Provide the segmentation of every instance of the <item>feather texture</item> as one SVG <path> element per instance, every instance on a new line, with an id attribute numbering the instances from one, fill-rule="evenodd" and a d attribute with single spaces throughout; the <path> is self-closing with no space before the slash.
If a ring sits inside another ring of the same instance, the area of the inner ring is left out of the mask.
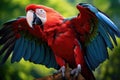
<path id="1" fill-rule="evenodd" d="M 8 34 L 4 34 L 0 40 L 0 45 L 4 44 L 8 39 L 14 36 L 14 32 L 9 32 Z"/>
<path id="2" fill-rule="evenodd" d="M 16 40 L 15 45 L 13 52 L 12 58 L 11 61 L 12 63 L 16 61 L 18 57 L 19 57 L 17 53 L 19 50 L 19 45 L 21 44 L 22 38 L 20 38 Z"/>
<path id="3" fill-rule="evenodd" d="M 0 63 L 0 65 L 4 64 L 6 60 L 7 60 L 14 48 L 14 44 L 16 43 L 12 43 L 7 50 L 5 54 L 5 55 Z"/>
<path id="4" fill-rule="evenodd" d="M 27 45 L 28 43 L 27 47 L 25 55 L 24 53 L 24 58 L 25 60 L 29 60 L 32 54 L 31 55 L 31 51 L 32 47 L 31 49 L 32 44 L 31 46 L 31 41 L 27 40 L 28 41 Z"/>
<path id="5" fill-rule="evenodd" d="M 16 60 L 16 62 L 19 62 L 20 60 L 23 56 L 25 52 L 22 51 L 24 51 L 25 41 L 23 37 L 21 37 L 21 42 L 20 40 L 21 44 L 20 42 L 19 47 L 16 53 L 18 54 L 15 56 L 18 56 Z"/>
<path id="6" fill-rule="evenodd" d="M 9 46 L 15 41 L 15 37 L 11 37 L 13 38 L 8 39 L 3 46 L 0 51 L 0 55 L 2 55 Z"/>
<path id="7" fill-rule="evenodd" d="M 116 36 L 120 37 L 120 32 L 116 25 L 107 17 L 103 14 L 100 12 L 99 11 L 96 15 L 100 21 L 106 25 L 106 27 L 110 28 Z"/>
<path id="8" fill-rule="evenodd" d="M 78 65 L 78 62 L 85 62 L 85 61 L 80 61 L 77 59 L 81 59 L 82 55 L 76 57 L 70 56 L 74 54 L 74 50 L 72 53 L 73 46 L 77 44 L 78 46 L 79 44 L 81 50 L 87 50 L 79 53 L 81 54 L 85 52 L 86 52 L 85 57 L 86 62 L 80 65 L 84 66 L 84 67 L 81 68 L 87 67 L 85 66 L 83 65 L 87 63 L 90 69 L 93 70 L 102 62 L 108 58 L 108 52 L 107 48 L 113 49 L 114 47 L 112 41 L 117 45 L 116 36 L 120 38 L 120 32 L 115 24 L 106 16 L 101 12 L 91 5 L 82 3 L 84 4 L 78 4 L 80 5 L 76 7 L 80 10 L 81 10 L 79 15 L 77 16 L 63 21 L 64 18 L 59 14 L 57 12 L 50 8 L 48 12 L 53 11 L 53 14 L 51 19 L 51 14 L 47 14 L 47 22 L 42 27 L 46 28 L 41 29 L 41 26 L 38 25 L 32 25 L 34 29 L 31 29 L 27 22 L 26 18 L 24 17 L 20 17 L 15 20 L 10 21 L 4 24 L 4 26 L 0 31 L 0 45 L 4 46 L 0 49 L 0 55 L 3 55 L 4 52 L 6 54 L 3 57 L 1 64 L 5 62 L 9 56 L 11 52 L 13 52 L 11 60 L 11 62 L 18 62 L 23 58 L 26 60 L 28 60 L 37 64 L 42 64 L 48 67 L 52 67 L 57 68 L 59 67 L 57 63 L 55 57 L 54 53 L 55 54 L 59 55 L 63 60 L 70 62 L 69 59 L 70 59 L 73 64 L 69 63 L 71 65 Z M 69 51 L 66 50 L 65 53 L 59 50 L 64 50 L 70 48 L 70 54 L 69 58 L 67 60 L 66 55 L 68 55 Z M 71 41 L 76 39 L 80 41 L 75 43 Z M 43 7 L 45 10 L 49 7 L 42 6 L 41 7 L 42 8 Z M 30 5 L 33 6 L 32 11 L 36 6 L 37 5 Z M 54 35 L 58 35 L 57 38 L 54 38 Z M 62 44 L 60 43 L 64 43 L 68 45 L 66 45 Z M 76 59 L 72 62 L 72 61 L 75 57 Z M 28 6 L 26 9 L 29 10 Z M 46 30 L 45 35 L 44 34 L 44 30 L 45 32 Z M 55 39 L 53 41 L 52 37 L 53 38 Z M 61 49 L 61 48 L 65 48 L 66 49 Z M 47 37 L 46 37 L 46 33 L 47 33 Z M 46 39 L 46 38 L 50 38 L 48 39 L 50 40 Z M 38 7 L 39 8 L 40 6 L 37 6 Z M 54 28 L 51 27 L 54 26 Z"/>
<path id="9" fill-rule="evenodd" d="M 105 42 L 110 49 L 114 48 L 113 47 L 113 45 L 108 34 L 107 35 L 107 30 L 106 32 L 102 25 L 99 24 L 99 29 L 98 29 L 100 33 L 100 35 L 104 38 Z"/>
<path id="10" fill-rule="evenodd" d="M 44 59 L 45 54 L 45 50 L 43 44 L 40 45 L 42 46 L 38 46 L 37 44 L 38 50 L 38 54 L 36 55 L 38 55 L 35 60 L 35 63 L 42 63 L 42 62 Z"/>
<path id="11" fill-rule="evenodd" d="M 51 56 L 49 52 L 49 48 L 45 45 L 44 44 L 45 48 L 45 56 L 43 62 L 44 60 L 43 64 L 47 64 L 48 66 L 49 62 Z"/>
<path id="12" fill-rule="evenodd" d="M 94 38 L 86 47 L 86 53 L 85 58 L 86 62 L 91 70 L 95 70 L 96 67 L 102 62 L 108 58 L 108 52 L 107 48 L 110 48 L 112 50 L 114 48 L 113 44 L 111 40 L 111 38 L 116 45 L 117 45 L 116 38 L 115 36 L 120 37 L 120 32 L 115 24 L 106 16 L 101 12 L 91 5 L 89 4 L 81 4 L 85 7 L 86 6 L 92 13 L 90 14 L 93 14 L 93 12 L 96 17 L 98 22 L 96 24 L 98 28 L 97 30 L 97 34 Z"/>

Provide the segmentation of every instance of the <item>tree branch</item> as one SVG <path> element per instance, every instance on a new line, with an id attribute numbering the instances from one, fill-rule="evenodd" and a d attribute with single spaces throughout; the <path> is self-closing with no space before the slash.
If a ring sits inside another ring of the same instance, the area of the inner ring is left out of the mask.
<path id="1" fill-rule="evenodd" d="M 68 67 L 67 66 L 65 73 L 65 79 L 63 79 L 62 74 L 61 73 L 55 74 L 41 78 L 36 79 L 34 80 L 85 80 L 85 79 L 80 73 L 79 75 L 76 79 L 75 77 L 70 75 L 71 69 Z"/>

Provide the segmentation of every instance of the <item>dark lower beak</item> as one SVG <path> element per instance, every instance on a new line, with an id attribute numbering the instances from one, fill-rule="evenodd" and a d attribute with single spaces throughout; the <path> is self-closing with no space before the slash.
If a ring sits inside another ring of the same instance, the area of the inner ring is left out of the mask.
<path id="1" fill-rule="evenodd" d="M 40 18 L 38 17 L 37 16 L 34 12 L 34 18 L 32 24 L 33 25 L 38 25 L 42 26 L 42 22 Z"/>

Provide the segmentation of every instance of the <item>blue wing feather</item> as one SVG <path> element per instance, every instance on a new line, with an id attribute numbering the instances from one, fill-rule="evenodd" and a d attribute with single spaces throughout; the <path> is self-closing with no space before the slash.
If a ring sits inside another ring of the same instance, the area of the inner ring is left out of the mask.
<path id="1" fill-rule="evenodd" d="M 49 62 L 48 67 L 53 66 L 54 66 L 55 61 L 53 53 L 50 49 L 49 51 L 50 55 L 51 56 Z"/>
<path id="2" fill-rule="evenodd" d="M 87 53 L 86 57 L 89 63 L 91 69 L 95 68 L 93 67 L 96 66 L 96 61 L 95 57 L 96 59 L 95 54 L 96 54 L 93 47 L 93 44 L 89 44 L 87 47 Z"/>
<path id="3" fill-rule="evenodd" d="M 117 44 L 117 43 L 115 35 L 113 31 L 109 28 L 107 28 L 108 32 L 112 39 L 115 44 L 116 46 Z"/>
<path id="4" fill-rule="evenodd" d="M 101 57 L 100 55 L 102 54 L 98 54 L 101 52 L 97 42 L 96 43 L 97 39 L 98 38 L 95 38 L 92 44 L 93 44 L 93 49 L 95 52 L 96 53 L 92 55 L 95 55 L 95 61 L 96 59 L 99 64 L 99 60 L 101 59 Z"/>
<path id="5" fill-rule="evenodd" d="M 14 50 L 13 48 L 13 53 L 11 61 L 12 63 L 16 61 L 18 57 L 19 57 L 17 53 L 19 50 L 19 45 L 21 44 L 22 38 L 20 38 L 16 40 Z"/>
<path id="6" fill-rule="evenodd" d="M 100 55 L 101 53 L 100 58 L 101 56 L 100 62 L 104 61 L 107 57 L 108 58 L 107 46 L 104 41 L 102 37 L 100 36 L 99 35 L 97 41 L 99 48 L 101 48 L 102 53 L 101 51 Z"/>
<path id="7" fill-rule="evenodd" d="M 107 32 L 106 30 L 105 32 L 105 28 L 102 28 L 104 27 L 100 24 L 97 26 L 99 26 L 98 30 L 102 36 L 104 38 L 105 42 L 110 49 L 114 48 L 113 47 L 113 45 Z"/>
<path id="8" fill-rule="evenodd" d="M 40 48 L 41 55 L 40 53 L 40 55 L 41 61 L 38 62 L 41 63 L 42 60 L 43 62 L 45 54 L 45 48 L 43 43 Z M 39 60 L 39 58 L 37 59 Z"/>
<path id="9" fill-rule="evenodd" d="M 30 58 L 31 59 L 29 60 L 34 62 L 37 58 L 38 56 L 39 58 L 40 51 L 39 46 L 34 42 L 36 41 L 31 41 L 32 45 L 31 46 L 32 48 L 31 53 L 32 53 Z"/>
<path id="10" fill-rule="evenodd" d="M 97 12 L 99 13 L 96 13 L 96 15 L 100 21 L 106 25 L 108 25 L 103 27 L 107 27 L 111 28 L 111 29 L 114 33 L 116 36 L 120 37 L 120 32 L 116 25 L 106 16 L 102 13 L 101 12 Z"/>
<path id="11" fill-rule="evenodd" d="M 3 47 L 0 50 L 0 54 L 1 54 L 0 56 L 3 55 L 2 62 L 0 64 L 3 64 L 8 58 L 11 53 L 12 52 L 13 52 L 11 60 L 11 62 L 15 62 L 16 61 L 18 62 L 22 59 L 20 58 L 25 58 L 23 59 L 28 60 L 37 64 L 43 64 L 47 66 L 47 67 L 51 67 L 59 69 L 57 68 L 59 67 L 58 64 L 56 62 L 53 52 L 48 45 L 48 44 L 39 38 L 38 38 L 30 33 L 29 32 L 29 31 L 30 30 L 26 30 L 27 28 L 28 29 L 28 26 L 26 26 L 23 24 L 21 24 L 25 22 L 23 21 L 26 21 L 26 18 L 20 17 L 13 21 L 10 21 L 4 24 L 3 28 L 0 29 L 0 38 L 1 38 L 0 42 Z M 17 28 L 14 32 L 14 21 Z M 17 35 L 16 34 L 19 33 L 17 34 L 20 34 L 19 38 L 15 36 Z M 24 32 L 23 26 L 25 29 L 25 31 Z M 32 38 L 36 38 L 34 39 L 32 41 Z M 39 43 L 40 42 L 35 42 L 37 41 L 36 40 L 41 42 Z M 5 53 L 3 56 L 4 51 Z M 17 30 L 17 33 L 16 33 L 16 30 Z M 27 33 L 26 31 L 27 31 L 28 31 Z M 34 30 L 33 31 L 34 33 Z"/>
<path id="12" fill-rule="evenodd" d="M 48 67 L 50 68 L 51 66 L 57 69 L 59 69 L 60 66 L 57 64 L 55 57 L 53 52 L 52 51 L 48 53 L 50 53 L 49 63 L 48 61 L 47 66 Z"/>
<path id="13" fill-rule="evenodd" d="M 36 46 L 37 48 L 36 54 L 37 54 L 36 58 L 34 62 L 37 63 L 42 63 L 42 62 L 44 58 L 44 48 L 41 44 L 40 46 L 38 45 Z"/>
<path id="14" fill-rule="evenodd" d="M 96 44 L 95 45 L 97 46 L 93 46 L 96 48 L 94 49 L 99 49 L 99 51 L 97 51 L 97 52 L 99 59 L 99 63 L 100 63 L 106 59 L 107 57 L 108 59 L 107 51 L 107 47 L 104 40 L 103 39 L 100 35 L 98 36 L 97 36 L 96 40 Z"/>
<path id="15" fill-rule="evenodd" d="M 31 46 L 32 50 L 31 48 L 31 53 L 34 54 L 36 46 L 35 48 L 35 45 L 36 44 L 35 41 L 31 41 Z"/>
<path id="16" fill-rule="evenodd" d="M 87 47 L 87 52 L 86 50 L 87 55 L 85 56 L 86 62 L 89 62 L 87 63 L 90 69 L 93 69 L 94 61 L 90 54 L 91 53 L 91 49 Z M 90 61 L 90 59 L 91 59 L 91 60 Z M 92 66 L 92 64 L 93 64 L 93 65 Z"/>
<path id="17" fill-rule="evenodd" d="M 57 63 L 56 64 L 56 59 L 53 57 L 55 57 L 54 54 L 50 48 L 51 59 L 50 57 L 50 62 L 48 66 L 48 67 L 52 66 L 56 68 L 57 70 L 59 67 Z"/>
<path id="18" fill-rule="evenodd" d="M 25 38 L 21 37 L 22 38 L 21 43 L 19 46 L 19 50 L 17 50 L 17 55 L 18 57 L 16 61 L 19 62 L 22 57 L 23 56 L 25 52 L 24 51 L 25 48 L 23 47 L 25 46 L 24 39 Z"/>
<path id="19" fill-rule="evenodd" d="M 27 40 L 27 46 L 28 44 L 26 51 L 24 55 L 24 59 L 27 60 L 29 60 L 31 56 L 31 41 L 29 40 Z"/>
<path id="20" fill-rule="evenodd" d="M 87 44 L 86 50 L 87 48 L 87 53 L 85 58 L 88 65 L 90 69 L 95 70 L 96 67 L 102 62 L 106 59 L 108 58 L 107 46 L 105 41 L 102 35 L 98 35 L 88 46 Z"/>
<path id="21" fill-rule="evenodd" d="M 50 56 L 51 56 L 49 52 L 49 47 L 46 46 L 46 44 L 44 45 L 45 49 L 45 54 L 44 52 L 45 56 L 43 61 L 43 65 L 44 64 L 48 65 L 49 64 Z"/>
<path id="22" fill-rule="evenodd" d="M 96 11 L 95 14 L 98 20 L 97 27 L 98 25 L 98 35 L 96 35 L 96 36 L 86 47 L 86 52 L 87 50 L 85 57 L 86 62 L 91 70 L 95 70 L 96 67 L 102 62 L 108 58 L 108 52 L 107 48 L 113 49 L 114 48 L 113 44 L 111 40 L 111 38 L 116 45 L 117 45 L 116 36 L 119 37 L 120 37 L 120 32 L 116 25 L 106 16 L 102 13 L 98 11 Z"/>
<path id="23" fill-rule="evenodd" d="M 117 35 L 119 37 L 119 35 L 120 34 L 117 34 L 116 33 L 116 31 L 115 30 L 110 28 L 109 25 L 105 24 L 106 23 L 101 20 L 99 20 L 99 24 L 102 24 L 100 25 L 105 26 L 103 27 L 106 31 L 111 37 L 115 44 L 117 45 L 117 44 L 116 40 L 115 35 Z M 117 30 L 117 32 L 118 33 L 119 33 L 119 30 Z"/>
<path id="24" fill-rule="evenodd" d="M 27 39 L 24 39 L 24 37 L 20 37 L 22 38 L 17 39 L 15 45 L 13 52 L 13 53 L 12 57 L 11 62 L 15 62 L 15 61 L 19 62 L 20 61 L 22 57 L 26 60 L 30 60 L 30 61 L 35 63 L 38 64 L 42 64 L 47 66 L 48 67 L 53 67 L 57 69 L 59 67 L 58 64 L 57 64 L 53 53 L 47 44 L 39 44 L 41 45 L 34 43 L 36 42 L 31 41 Z"/>
<path id="25" fill-rule="evenodd" d="M 39 58 L 40 52 L 40 45 L 39 47 L 36 43 L 35 48 L 35 50 L 32 55 L 30 59 L 31 61 L 35 62 L 36 59 Z"/>

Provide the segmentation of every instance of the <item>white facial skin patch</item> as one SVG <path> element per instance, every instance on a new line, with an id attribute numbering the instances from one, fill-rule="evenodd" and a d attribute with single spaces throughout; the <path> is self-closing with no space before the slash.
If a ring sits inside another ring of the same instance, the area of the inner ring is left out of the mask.
<path id="1" fill-rule="evenodd" d="M 36 9 L 36 13 L 37 17 L 39 17 L 44 25 L 45 21 L 46 23 L 47 18 L 46 13 L 44 9 Z"/>

